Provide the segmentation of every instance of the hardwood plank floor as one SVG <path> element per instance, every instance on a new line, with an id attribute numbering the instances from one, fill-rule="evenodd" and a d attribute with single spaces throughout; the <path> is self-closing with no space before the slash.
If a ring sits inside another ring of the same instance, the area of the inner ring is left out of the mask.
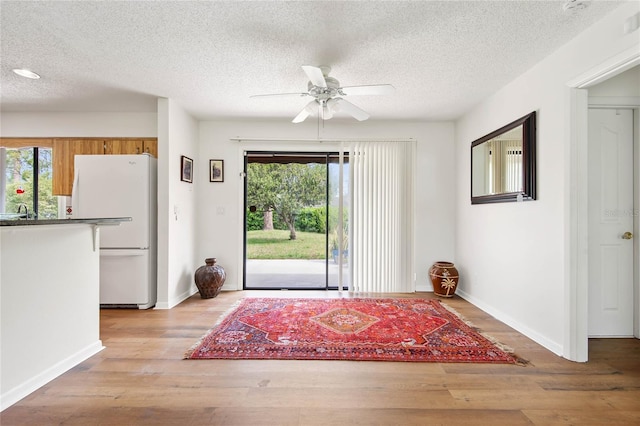
<path id="1" fill-rule="evenodd" d="M 482 330 L 508 346 L 530 362 L 528 366 L 471 364 L 332 361 L 232 360 L 183 360 L 181 356 L 241 297 L 347 297 L 336 292 L 296 291 L 247 291 L 243 292 L 224 292 L 214 299 L 201 299 L 198 294 L 171 310 L 101 310 L 101 338 L 106 349 L 0 413 L 1 425 L 424 425 L 519 425 L 530 424 L 603 425 L 640 425 L 640 339 L 595 339 L 590 341 L 590 362 L 573 363 L 555 355 L 458 297 L 444 301 Z M 431 293 L 392 296 L 434 298 Z"/>

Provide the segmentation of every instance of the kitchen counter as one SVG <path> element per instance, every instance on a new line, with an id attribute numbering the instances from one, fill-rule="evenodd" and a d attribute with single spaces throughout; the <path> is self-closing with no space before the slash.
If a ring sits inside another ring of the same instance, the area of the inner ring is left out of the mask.
<path id="1" fill-rule="evenodd" d="M 59 375 L 103 349 L 99 334 L 99 315 L 100 229 L 105 225 L 118 225 L 132 218 L 93 218 L 87 219 L 36 220 L 32 219 L 0 220 L 0 346 L 2 350 L 0 365 L 2 376 L 0 383 L 0 411 L 23 398 Z"/>
<path id="2" fill-rule="evenodd" d="M 132 221 L 132 217 L 116 217 L 114 218 L 93 218 L 61 219 L 20 219 L 0 220 L 0 226 L 27 226 L 50 225 L 90 224 L 102 226 L 114 225 L 118 225 L 122 222 Z"/>

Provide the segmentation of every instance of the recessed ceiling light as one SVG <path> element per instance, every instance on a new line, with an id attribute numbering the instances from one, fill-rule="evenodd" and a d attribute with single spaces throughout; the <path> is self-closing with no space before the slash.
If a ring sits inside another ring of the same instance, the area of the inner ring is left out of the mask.
<path id="1" fill-rule="evenodd" d="M 41 76 L 34 72 L 27 69 L 13 69 L 13 72 L 20 76 L 32 79 L 39 79 L 40 77 Z"/>

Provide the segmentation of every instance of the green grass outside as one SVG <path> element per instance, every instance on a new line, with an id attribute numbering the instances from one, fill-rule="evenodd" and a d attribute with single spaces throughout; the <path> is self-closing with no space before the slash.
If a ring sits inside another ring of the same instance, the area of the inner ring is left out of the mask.
<path id="1" fill-rule="evenodd" d="M 280 230 L 266 231 L 259 230 L 255 231 L 247 231 L 247 259 L 325 259 L 325 235 L 318 233 L 296 232 L 297 240 L 289 240 L 289 230 Z"/>

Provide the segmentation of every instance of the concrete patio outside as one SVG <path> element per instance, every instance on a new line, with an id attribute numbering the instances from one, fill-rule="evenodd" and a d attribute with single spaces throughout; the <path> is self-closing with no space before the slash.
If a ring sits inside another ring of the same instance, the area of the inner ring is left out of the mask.
<path id="1" fill-rule="evenodd" d="M 246 259 L 246 278 L 245 287 L 249 289 L 272 288 L 299 289 L 325 289 L 327 269 L 325 260 L 287 259 L 270 260 Z M 338 275 L 339 267 L 333 260 L 329 260 L 328 270 L 329 278 L 329 286 L 336 287 L 338 283 Z M 348 287 L 348 269 L 346 264 L 343 264 L 343 288 Z"/>

